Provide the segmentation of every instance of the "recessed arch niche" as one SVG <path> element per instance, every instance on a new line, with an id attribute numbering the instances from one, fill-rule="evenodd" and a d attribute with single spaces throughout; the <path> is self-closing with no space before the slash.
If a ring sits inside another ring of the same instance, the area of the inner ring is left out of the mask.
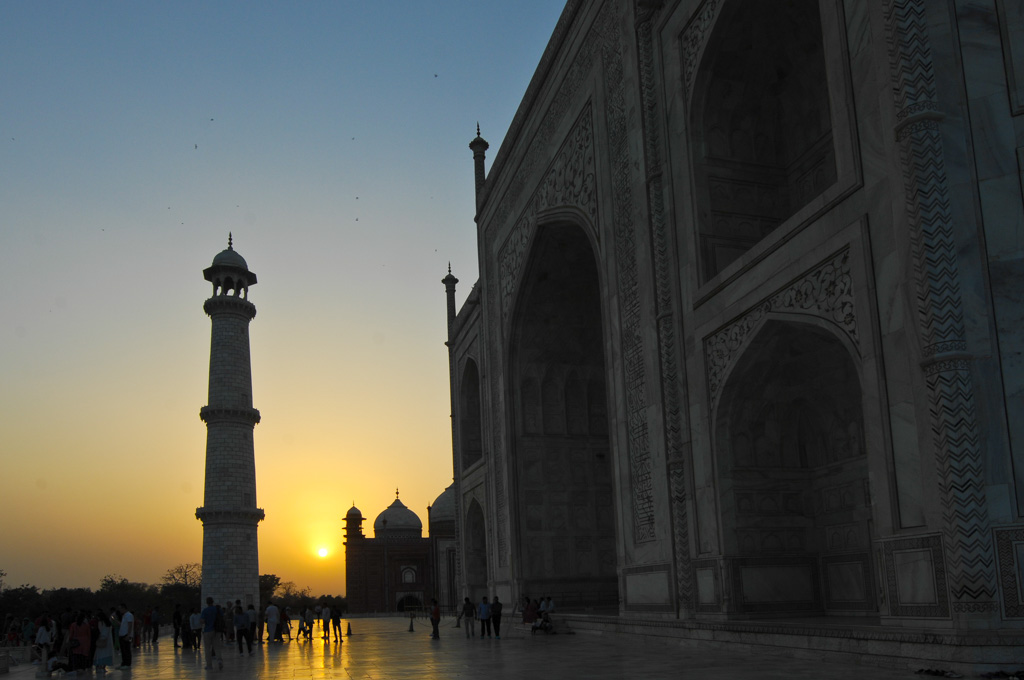
<path id="1" fill-rule="evenodd" d="M 476 499 L 472 499 L 467 507 L 465 525 L 466 529 L 465 544 L 466 548 L 465 563 L 467 584 L 474 602 L 487 593 L 487 560 L 486 531 L 484 515 L 481 507 Z"/>
<path id="2" fill-rule="evenodd" d="M 482 442 L 480 384 L 479 374 L 476 362 L 470 358 L 465 361 L 459 393 L 460 403 L 459 423 L 460 431 L 460 443 L 462 451 L 462 469 L 467 469 L 482 458 Z"/>
<path id="3" fill-rule="evenodd" d="M 690 143 L 699 234 L 701 280 L 710 280 L 838 180 L 824 45 L 818 0 L 789 0 L 780 3 L 761 0 L 727 0 L 723 5 L 708 41 L 694 80 L 689 117 Z"/>
<path id="4" fill-rule="evenodd" d="M 599 276 L 594 251 L 583 229 L 573 224 L 540 225 L 530 249 L 510 329 L 509 401 L 513 410 L 512 473 L 516 479 L 515 513 L 524 593 L 570 593 L 588 606 L 617 607 L 616 542 L 613 509 L 614 502 L 607 417 L 602 313 Z"/>
<path id="5" fill-rule="evenodd" d="M 723 551 L 736 577 L 733 607 L 736 612 L 775 615 L 785 611 L 836 614 L 875 611 L 871 557 L 871 507 L 864 433 L 863 398 L 857 364 L 847 345 L 828 329 L 810 323 L 770 319 L 759 329 L 736 362 L 724 384 L 715 414 L 715 447 L 722 526 Z"/>

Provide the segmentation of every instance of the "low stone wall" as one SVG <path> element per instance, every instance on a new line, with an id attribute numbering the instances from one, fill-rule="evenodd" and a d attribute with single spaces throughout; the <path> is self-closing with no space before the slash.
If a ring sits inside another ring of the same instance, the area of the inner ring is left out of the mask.
<path id="1" fill-rule="evenodd" d="M 975 673 L 1019 668 L 1024 665 L 1020 653 L 1024 643 L 1024 632 L 979 631 L 970 633 L 917 630 L 880 626 L 846 627 L 772 621 L 742 622 L 703 622 L 582 615 L 563 613 L 562 617 L 580 634 L 634 634 L 644 643 L 726 648 L 757 653 L 773 653 L 797 658 L 818 659 L 825 657 L 834 662 L 912 670 L 939 667 L 965 673 Z"/>

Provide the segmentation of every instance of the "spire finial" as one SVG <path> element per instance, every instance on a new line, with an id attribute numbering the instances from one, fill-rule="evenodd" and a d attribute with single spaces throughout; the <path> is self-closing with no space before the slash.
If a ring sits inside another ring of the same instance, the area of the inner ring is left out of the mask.
<path id="1" fill-rule="evenodd" d="M 477 137 L 481 136 L 480 135 L 480 126 L 478 121 L 476 125 Z"/>
<path id="2" fill-rule="evenodd" d="M 448 273 L 450 276 L 451 272 L 451 265 L 449 260 L 448 267 Z"/>
<path id="3" fill-rule="evenodd" d="M 399 495 L 399 491 L 397 486 L 396 488 L 396 499 L 398 499 Z"/>
<path id="4" fill-rule="evenodd" d="M 228 250 L 233 250 L 233 246 L 232 243 L 233 241 L 232 234 L 229 230 L 229 235 Z"/>

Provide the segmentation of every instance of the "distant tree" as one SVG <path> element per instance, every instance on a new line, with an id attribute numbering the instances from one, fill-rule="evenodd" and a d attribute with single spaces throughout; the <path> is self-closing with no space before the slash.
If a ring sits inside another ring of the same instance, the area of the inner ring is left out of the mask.
<path id="1" fill-rule="evenodd" d="M 43 599 L 37 587 L 27 584 L 17 587 L 5 589 L 0 596 L 0 612 L 18 617 L 30 616 L 35 617 L 43 611 L 44 607 Z"/>
<path id="2" fill-rule="evenodd" d="M 122 602 L 126 603 L 132 610 L 138 610 L 160 604 L 160 590 L 158 586 L 141 583 L 131 582 L 124 577 L 117 574 L 108 574 L 101 579 L 101 585 L 97 594 L 103 607 L 115 606 Z"/>
<path id="3" fill-rule="evenodd" d="M 180 585 L 198 588 L 201 586 L 202 578 L 202 564 L 197 562 L 179 564 L 169 569 L 162 578 L 163 583 L 167 585 Z"/>
<path id="4" fill-rule="evenodd" d="M 188 607 L 201 604 L 202 564 L 194 562 L 180 564 L 168 570 L 162 578 L 163 584 L 160 589 L 161 599 L 166 610 L 173 610 L 174 604 L 181 604 Z"/>
<path id="5" fill-rule="evenodd" d="M 271 574 L 261 574 L 259 577 L 259 593 L 261 605 L 265 607 L 270 600 L 274 598 L 281 583 L 281 579 L 277 575 Z"/>
<path id="6" fill-rule="evenodd" d="M 100 597 L 89 588 L 57 588 L 42 591 L 41 596 L 44 608 L 50 612 L 59 612 L 67 609 L 78 610 L 76 609 L 92 610 L 100 606 Z"/>

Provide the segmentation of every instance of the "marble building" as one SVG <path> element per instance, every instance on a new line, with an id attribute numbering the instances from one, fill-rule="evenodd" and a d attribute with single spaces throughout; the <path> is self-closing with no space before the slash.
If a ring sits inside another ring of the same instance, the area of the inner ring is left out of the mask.
<path id="1" fill-rule="evenodd" d="M 257 283 L 256 274 L 250 271 L 244 258 L 234 250 L 230 234 L 227 248 L 215 256 L 211 266 L 204 270 L 204 278 L 212 284 L 214 294 L 204 302 L 204 310 L 212 320 L 208 404 L 199 411 L 207 429 L 204 505 L 196 510 L 196 518 L 203 523 L 203 534 L 201 598 L 213 597 L 218 604 L 241 599 L 244 607 L 252 603 L 259 610 L 258 523 L 264 519 L 264 511 L 257 507 L 253 431 L 260 418 L 259 410 L 253 408 L 250 351 L 248 328 L 257 311 L 249 299 L 248 289 Z"/>
<path id="2" fill-rule="evenodd" d="M 757 630 L 760 642 L 800 632 L 802 646 L 894 658 L 915 654 L 960 663 L 996 662 L 1021 642 L 1024 616 L 1024 309 L 1019 298 L 1024 287 L 1024 5 L 1006 0 L 787 0 L 569 0 L 504 140 L 485 171 L 487 141 L 473 139 L 479 278 L 460 310 L 455 306 L 456 277 L 447 276 L 459 586 L 469 595 L 553 595 L 579 626 L 747 641 Z"/>

